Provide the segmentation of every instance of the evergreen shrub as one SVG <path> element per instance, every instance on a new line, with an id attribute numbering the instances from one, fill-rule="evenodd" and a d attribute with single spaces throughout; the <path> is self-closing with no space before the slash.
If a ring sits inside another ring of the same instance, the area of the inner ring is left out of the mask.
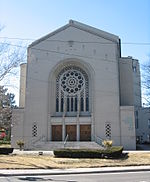
<path id="1" fill-rule="evenodd" d="M 109 148 L 103 149 L 68 149 L 70 148 L 60 149 L 54 150 L 54 153 L 55 157 L 72 158 L 120 158 L 122 154 L 123 148 L 122 146 L 114 146 Z"/>

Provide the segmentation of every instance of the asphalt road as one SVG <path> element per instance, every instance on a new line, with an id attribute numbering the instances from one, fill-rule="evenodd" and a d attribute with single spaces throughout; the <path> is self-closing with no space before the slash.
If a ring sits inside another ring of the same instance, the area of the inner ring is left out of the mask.
<path id="1" fill-rule="evenodd" d="M 0 182 L 34 182 L 32 181 L 39 182 L 150 182 L 150 172 L 124 172 L 120 173 L 115 173 L 91 174 L 84 174 L 66 175 L 49 175 L 31 176 L 19 176 L 13 177 L 15 176 L 9 177 L 0 177 Z"/>

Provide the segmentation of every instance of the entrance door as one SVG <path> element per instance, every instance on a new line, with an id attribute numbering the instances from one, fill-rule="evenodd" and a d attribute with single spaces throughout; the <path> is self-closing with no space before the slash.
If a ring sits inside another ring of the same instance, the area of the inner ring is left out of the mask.
<path id="1" fill-rule="evenodd" d="M 80 141 L 91 141 L 91 125 L 80 125 Z"/>
<path id="2" fill-rule="evenodd" d="M 76 141 L 76 125 L 66 125 L 66 136 L 68 133 L 68 141 Z"/>
<path id="3" fill-rule="evenodd" d="M 52 125 L 52 141 L 62 141 L 62 125 Z"/>

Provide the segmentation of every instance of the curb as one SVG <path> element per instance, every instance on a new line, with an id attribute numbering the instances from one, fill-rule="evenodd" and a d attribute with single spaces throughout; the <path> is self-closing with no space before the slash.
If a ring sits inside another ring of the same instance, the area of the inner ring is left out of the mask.
<path id="1" fill-rule="evenodd" d="M 123 169 L 125 168 L 115 169 L 116 168 L 112 169 L 102 168 L 97 168 L 94 170 L 89 170 L 89 168 L 86 168 L 88 169 L 86 172 L 86 169 L 80 171 L 81 170 L 72 169 L 72 172 L 70 169 L 57 171 L 50 170 L 48 171 L 43 170 L 40 172 L 38 172 L 35 168 L 35 171 L 31 171 L 31 169 L 29 172 L 29 170 L 25 172 L 25 169 L 23 173 L 21 170 L 14 171 L 12 170 L 7 170 L 7 172 L 2 173 L 2 169 L 0 172 L 0 177 L 17 176 L 28 176 L 32 175 L 30 176 L 42 175 L 40 176 L 45 175 L 66 175 L 83 174 L 90 174 L 94 173 L 92 174 L 101 173 L 115 173 L 132 172 L 143 172 L 150 171 L 150 166 L 149 166 L 145 168 L 140 167 L 142 168 L 129 168 Z"/>

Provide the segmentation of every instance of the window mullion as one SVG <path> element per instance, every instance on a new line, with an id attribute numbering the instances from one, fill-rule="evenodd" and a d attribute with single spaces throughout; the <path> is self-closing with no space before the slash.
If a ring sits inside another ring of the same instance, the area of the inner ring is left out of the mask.
<path id="1" fill-rule="evenodd" d="M 61 112 L 61 94 L 60 85 L 59 87 L 59 108 L 58 112 Z"/>
<path id="2" fill-rule="evenodd" d="M 83 103 L 84 113 L 86 110 L 86 89 L 84 87 L 84 94 L 83 99 L 84 105 Z"/>

